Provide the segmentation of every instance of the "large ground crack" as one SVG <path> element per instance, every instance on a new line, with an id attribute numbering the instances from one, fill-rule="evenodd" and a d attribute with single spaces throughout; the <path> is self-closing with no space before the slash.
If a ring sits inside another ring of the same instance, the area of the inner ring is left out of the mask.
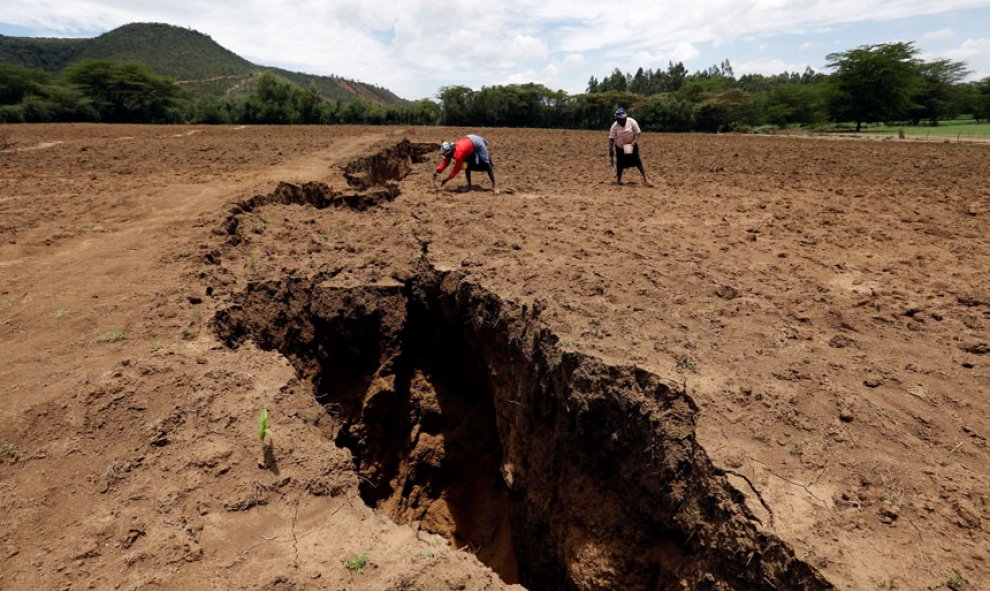
<path id="1" fill-rule="evenodd" d="M 411 164 L 423 162 L 427 154 L 437 153 L 439 148 L 438 144 L 424 143 L 413 143 L 407 140 L 403 140 L 397 144 L 384 149 L 373 155 L 361 158 L 351 162 L 345 167 L 344 174 L 349 186 L 360 190 L 364 190 L 406 177 L 411 171 Z"/>
<path id="2" fill-rule="evenodd" d="M 238 231 L 242 217 L 265 205 L 301 205 L 321 209 L 333 207 L 347 207 L 361 212 L 394 200 L 402 194 L 397 183 L 410 174 L 414 163 L 423 162 L 426 154 L 438 150 L 434 144 L 416 143 L 403 140 L 397 144 L 383 149 L 375 154 L 352 161 L 346 165 L 344 175 L 351 189 L 350 193 L 337 191 L 322 182 L 309 182 L 301 185 L 282 181 L 271 193 L 257 195 L 233 203 L 216 233 L 232 236 L 233 243 L 238 242 Z"/>
<path id="3" fill-rule="evenodd" d="M 347 287 L 320 280 L 293 278 L 252 284 L 214 319 L 218 335 L 231 347 L 251 338 L 262 348 L 280 350 L 314 386 L 315 395 L 336 421 L 336 442 L 352 451 L 361 480 L 361 494 L 366 503 L 400 523 L 416 523 L 475 553 L 509 582 L 518 581 L 533 589 L 822 590 L 833 587 L 779 539 L 765 531 L 695 439 L 696 405 L 686 393 L 638 367 L 609 365 L 595 358 L 560 349 L 557 337 L 539 321 L 539 311 L 508 302 L 455 274 L 425 269 L 404 284 Z"/>

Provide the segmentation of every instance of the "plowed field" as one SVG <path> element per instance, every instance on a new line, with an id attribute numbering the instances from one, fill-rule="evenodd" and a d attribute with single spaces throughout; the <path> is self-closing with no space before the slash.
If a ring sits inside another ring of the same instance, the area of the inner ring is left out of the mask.
<path id="1" fill-rule="evenodd" d="M 646 134 L 640 151 L 655 186 L 644 186 L 633 170 L 622 187 L 610 184 L 606 132 L 362 127 L 200 127 L 0 125 L 0 136 L 15 145 L 0 153 L 0 582 L 3 589 L 497 589 L 517 583 L 532 589 L 968 589 L 990 586 L 990 145 L 788 137 Z M 488 138 L 501 192 L 495 195 L 483 173 L 467 191 L 462 174 L 441 191 L 430 184 L 437 142 L 469 132 Z M 259 437 L 258 416 L 266 407 L 271 434 Z"/>

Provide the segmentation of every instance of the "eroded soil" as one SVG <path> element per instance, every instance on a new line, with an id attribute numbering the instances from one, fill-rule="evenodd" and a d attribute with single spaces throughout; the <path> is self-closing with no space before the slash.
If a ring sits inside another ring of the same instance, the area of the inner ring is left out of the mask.
<path id="1" fill-rule="evenodd" d="M 533 588 L 802 589 L 977 589 L 989 582 L 990 468 L 987 459 L 990 320 L 990 155 L 987 146 L 720 136 L 646 136 L 642 155 L 658 186 L 610 186 L 603 133 L 487 129 L 503 194 L 431 190 L 432 159 L 414 143 L 436 141 L 437 129 L 70 126 L 3 126 L 0 132 L 18 146 L 0 155 L 0 379 L 6 393 L 0 430 L 0 584 L 12 588 L 104 587 L 482 589 L 519 581 Z M 258 439 L 256 417 L 264 406 L 272 412 L 269 445 Z M 362 570 L 344 563 L 364 556 Z"/>

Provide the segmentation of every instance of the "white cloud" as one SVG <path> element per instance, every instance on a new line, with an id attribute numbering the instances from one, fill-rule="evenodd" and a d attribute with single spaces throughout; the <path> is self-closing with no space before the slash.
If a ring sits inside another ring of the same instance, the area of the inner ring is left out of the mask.
<path id="1" fill-rule="evenodd" d="M 947 51 L 939 53 L 940 56 L 951 59 L 964 61 L 979 57 L 990 56 L 990 38 L 981 38 L 979 39 L 969 38 L 958 47 Z"/>
<path id="2" fill-rule="evenodd" d="M 919 42 L 921 45 L 942 43 L 954 40 L 956 37 L 956 33 L 950 28 L 945 28 L 938 30 L 925 33 L 919 38 Z"/>
<path id="3" fill-rule="evenodd" d="M 815 42 L 808 41 L 800 45 L 799 49 L 803 51 L 811 50 L 819 48 L 823 45 L 822 44 Z"/>
<path id="4" fill-rule="evenodd" d="M 990 0 L 697 0 L 687 5 L 654 0 L 627 0 L 621 10 L 599 0 L 519 0 L 481 4 L 452 0 L 414 0 L 383 2 L 379 0 L 171 0 L 4 0 L 1 21 L 51 35 L 73 35 L 105 30 L 128 22 L 156 21 L 191 27 L 208 34 L 223 45 L 256 61 L 326 74 L 335 74 L 383 85 L 409 98 L 428 96 L 444 84 L 490 84 L 531 74 L 535 82 L 564 81 L 572 88 L 583 84 L 590 72 L 579 72 L 581 62 L 568 62 L 568 56 L 586 54 L 597 72 L 606 56 L 625 68 L 665 66 L 668 60 L 688 62 L 703 55 L 699 48 L 741 40 L 819 31 L 854 22 L 876 22 L 990 6 Z M 976 38 L 955 49 L 960 55 L 985 51 Z M 751 62 L 756 69 L 772 61 Z"/>
<path id="5" fill-rule="evenodd" d="M 764 60 L 755 60 L 733 66 L 734 72 L 737 76 L 747 74 L 752 74 L 773 75 L 785 72 L 797 72 L 802 73 L 811 64 L 803 63 L 787 63 L 779 59 L 766 59 Z"/>

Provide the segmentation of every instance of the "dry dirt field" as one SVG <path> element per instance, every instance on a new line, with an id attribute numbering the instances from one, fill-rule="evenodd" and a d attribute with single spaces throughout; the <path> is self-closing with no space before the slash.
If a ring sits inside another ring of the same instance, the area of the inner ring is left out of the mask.
<path id="1" fill-rule="evenodd" d="M 490 141 L 502 194 L 482 185 L 465 192 L 463 174 L 442 191 L 432 189 L 433 143 L 469 131 L 433 128 L 60 126 L 0 126 L 0 137 L 14 143 L 0 157 L 0 589 L 499 589 L 517 583 L 532 589 L 821 590 L 990 589 L 990 146 L 749 136 L 645 135 L 642 154 L 656 185 L 609 185 L 605 132 L 481 129 Z M 267 407 L 272 433 L 261 443 L 257 416 Z"/>

